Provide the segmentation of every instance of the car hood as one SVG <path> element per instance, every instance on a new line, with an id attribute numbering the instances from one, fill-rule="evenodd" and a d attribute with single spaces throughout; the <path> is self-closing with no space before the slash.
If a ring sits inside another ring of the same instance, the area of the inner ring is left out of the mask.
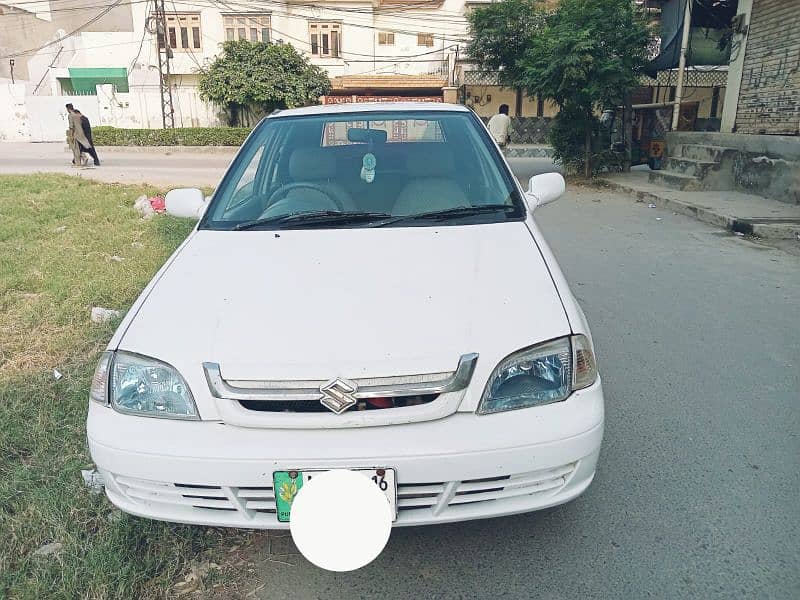
<path id="1" fill-rule="evenodd" d="M 219 362 L 224 378 L 236 380 L 359 378 L 454 371 L 460 355 L 477 351 L 480 363 L 490 370 L 506 355 L 520 348 L 569 333 L 569 324 L 547 266 L 524 222 L 468 226 L 276 231 L 196 231 L 157 281 L 122 337 L 118 348 L 171 362 L 186 376 L 191 387 L 203 386 L 202 361 Z"/>

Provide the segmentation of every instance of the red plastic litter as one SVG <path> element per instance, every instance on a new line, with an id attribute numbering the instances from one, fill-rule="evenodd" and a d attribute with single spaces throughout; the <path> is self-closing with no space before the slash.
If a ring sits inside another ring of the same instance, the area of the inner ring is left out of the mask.
<path id="1" fill-rule="evenodd" d="M 165 201 L 163 197 L 159 196 L 149 198 L 149 201 L 152 207 L 155 212 L 160 213 L 165 212 Z"/>

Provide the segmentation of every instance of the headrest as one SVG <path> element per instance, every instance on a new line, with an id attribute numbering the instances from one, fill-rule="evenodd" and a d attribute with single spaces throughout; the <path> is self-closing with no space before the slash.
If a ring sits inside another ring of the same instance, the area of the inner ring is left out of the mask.
<path id="1" fill-rule="evenodd" d="M 452 174 L 456 168 L 452 154 L 446 148 L 423 148 L 408 155 L 406 162 L 407 169 L 410 176 L 416 177 L 437 176 L 446 177 Z"/>
<path id="2" fill-rule="evenodd" d="M 291 178 L 297 180 L 310 180 L 329 179 L 335 176 L 336 172 L 336 161 L 334 156 L 322 149 L 312 147 L 310 148 L 301 148 L 294 150 L 290 156 L 289 163 L 289 173 Z"/>

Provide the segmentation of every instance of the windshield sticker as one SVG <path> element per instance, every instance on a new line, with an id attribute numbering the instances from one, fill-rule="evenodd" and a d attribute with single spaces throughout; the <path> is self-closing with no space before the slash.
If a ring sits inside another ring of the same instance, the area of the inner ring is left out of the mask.
<path id="1" fill-rule="evenodd" d="M 376 164 L 377 163 L 375 155 L 371 153 L 368 153 L 364 155 L 362 162 L 362 167 L 360 177 L 367 183 L 371 183 L 374 181 Z"/>

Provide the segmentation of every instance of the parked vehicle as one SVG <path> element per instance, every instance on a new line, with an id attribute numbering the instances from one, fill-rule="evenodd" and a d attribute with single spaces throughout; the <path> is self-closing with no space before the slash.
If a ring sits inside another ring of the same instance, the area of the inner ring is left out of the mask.
<path id="1" fill-rule="evenodd" d="M 127 513 L 169 521 L 250 528 L 288 528 L 293 496 L 314 473 L 331 468 L 362 470 L 384 491 L 398 526 L 439 523 L 527 512 L 563 503 L 580 495 L 593 480 L 603 435 L 604 399 L 588 325 L 531 213 L 564 192 L 564 179 L 558 174 L 535 175 L 524 192 L 482 123 L 466 108 L 446 103 L 318 106 L 282 111 L 263 120 L 246 141 L 210 200 L 194 189 L 172 190 L 165 199 L 168 214 L 200 218 L 194 230 L 160 270 L 127 313 L 100 360 L 92 382 L 88 416 L 88 444 L 112 502 Z M 339 497 L 343 515 L 358 515 L 357 500 Z"/>

